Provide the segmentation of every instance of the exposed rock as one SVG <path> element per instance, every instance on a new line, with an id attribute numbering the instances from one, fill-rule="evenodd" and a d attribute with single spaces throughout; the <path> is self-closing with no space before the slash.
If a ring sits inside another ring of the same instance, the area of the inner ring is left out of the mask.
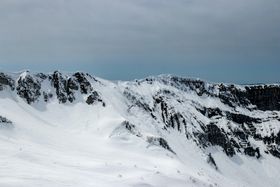
<path id="1" fill-rule="evenodd" d="M 93 91 L 88 97 L 86 101 L 87 104 L 90 105 L 98 102 L 102 103 L 102 104 L 105 108 L 105 101 L 104 103 L 100 96 L 96 91 Z"/>
<path id="2" fill-rule="evenodd" d="M 265 86 L 267 85 L 263 86 L 256 86 L 246 87 L 247 92 L 247 97 L 250 101 L 250 102 L 258 107 L 258 109 L 263 110 L 280 110 L 280 86 L 278 85 Z"/>
<path id="3" fill-rule="evenodd" d="M 136 106 L 142 109 L 147 112 L 151 113 L 152 111 L 152 110 L 149 106 L 148 104 L 143 101 L 144 99 L 140 97 L 135 96 L 137 95 L 132 94 L 130 90 L 128 89 L 126 89 L 123 93 L 124 96 L 133 104 L 129 109 L 135 106 Z"/>
<path id="4" fill-rule="evenodd" d="M 261 156 L 259 148 L 251 145 L 255 145 L 251 140 L 263 142 L 264 150 L 260 150 L 280 158 L 280 153 L 279 149 L 280 141 L 280 131 L 275 135 L 275 130 L 268 125 L 265 129 L 259 128 L 261 123 L 266 123 L 270 121 L 277 123 L 280 119 L 279 112 L 271 110 L 280 110 L 280 85 L 259 86 L 253 85 L 245 87 L 241 86 L 222 84 L 212 84 L 199 80 L 195 80 L 171 76 L 156 78 L 148 78 L 144 80 L 136 81 L 135 86 L 143 84 L 148 84 L 152 85 L 157 81 L 165 86 L 157 88 L 151 97 L 147 100 L 145 95 L 143 95 L 132 87 L 126 86 L 122 94 L 127 98 L 128 110 L 131 114 L 135 108 L 137 112 L 140 110 L 157 123 L 168 133 L 175 131 L 186 134 L 187 139 L 193 140 L 197 145 L 203 149 L 211 146 L 221 146 L 227 155 L 232 156 L 237 153 L 259 158 Z M 94 90 L 92 86 L 93 81 L 98 81 L 89 75 L 79 72 L 72 75 L 60 73 L 56 71 L 52 74 L 45 74 L 41 73 L 33 75 L 27 72 L 19 77 L 16 82 L 12 75 L 0 73 L 0 91 L 7 88 L 16 89 L 16 93 L 29 104 L 35 102 L 41 98 L 44 102 L 48 102 L 52 98 L 57 99 L 61 103 L 73 102 L 82 95 L 81 99 L 85 98 L 85 102 L 90 105 L 94 105 L 100 103 L 105 106 L 101 93 Z M 200 96 L 218 100 L 225 104 L 228 109 L 218 108 L 213 105 L 210 106 L 188 98 L 182 97 L 185 94 L 194 94 L 195 97 Z M 134 125 L 126 121 L 121 124 L 121 128 L 138 137 L 145 138 Z M 149 137 L 147 141 L 151 143 L 172 151 L 167 143 L 164 139 L 157 137 Z M 252 117 L 254 110 L 262 110 L 267 111 L 268 117 Z M 237 107 L 245 109 L 246 113 L 238 112 Z M 202 115 L 197 115 L 198 110 Z M 103 84 L 100 81 L 97 85 Z M 11 124 L 6 122 L 2 124 Z M 268 132 L 262 133 L 263 130 Z"/>
<path id="5" fill-rule="evenodd" d="M 175 152 L 171 149 L 166 140 L 160 137 L 147 137 L 147 141 L 149 144 L 159 146 L 175 154 Z"/>
<path id="6" fill-rule="evenodd" d="M 21 76 L 17 82 L 17 86 L 16 89 L 19 96 L 26 100 L 28 104 L 32 104 L 31 103 L 36 101 L 40 96 L 41 95 L 40 88 L 41 90 L 41 85 L 39 81 L 33 78 L 31 75 L 28 74 L 24 76 Z"/>
<path id="7" fill-rule="evenodd" d="M 54 96 L 52 95 L 54 94 L 50 93 L 43 92 L 44 101 L 47 102 Z"/>
<path id="8" fill-rule="evenodd" d="M 84 86 L 81 86 L 80 84 L 75 78 L 64 76 L 59 72 L 57 71 L 55 71 L 51 78 L 50 77 L 52 84 L 56 90 L 56 94 L 58 99 L 61 103 L 66 103 L 67 101 L 72 102 L 76 99 L 75 96 L 75 92 L 81 87 L 81 93 L 84 93 Z M 76 78 L 78 79 L 82 79 L 82 78 L 78 76 L 80 78 Z M 83 82 L 80 83 L 83 84 Z"/>
<path id="9" fill-rule="evenodd" d="M 206 89 L 206 86 L 204 81 L 191 79 L 184 78 L 178 77 L 173 76 L 172 78 L 171 76 L 171 85 L 184 90 L 192 90 L 194 91 L 200 96 L 204 94 L 208 93 Z"/>
<path id="10" fill-rule="evenodd" d="M 93 90 L 90 83 L 85 76 L 87 76 L 83 73 L 79 72 L 76 73 L 72 76 L 76 77 L 78 84 L 79 82 L 81 93 L 83 94 L 87 94 Z"/>
<path id="11" fill-rule="evenodd" d="M 223 116 L 223 115 L 222 111 L 218 108 L 209 108 L 203 107 L 203 109 L 197 109 L 200 113 L 209 118 L 211 118 L 215 116 Z"/>
<path id="12" fill-rule="evenodd" d="M 259 148 L 254 149 L 253 147 L 248 147 L 244 149 L 244 153 L 249 156 L 253 157 L 257 156 L 255 157 L 260 158 L 261 155 L 260 154 Z"/>
<path id="13" fill-rule="evenodd" d="M 41 73 L 37 73 L 35 76 L 43 80 L 45 80 L 49 77 L 45 74 Z"/>
<path id="14" fill-rule="evenodd" d="M 50 77 L 52 84 L 56 91 L 56 95 L 58 100 L 62 103 L 66 103 L 69 99 L 69 101 L 73 101 L 75 97 L 74 96 L 72 92 L 71 93 L 69 89 L 65 88 L 67 87 L 67 82 L 65 78 L 64 78 L 60 72 L 56 71 L 55 71 L 51 77 Z M 66 91 L 68 90 L 68 92 Z"/>
<path id="15" fill-rule="evenodd" d="M 280 159 L 280 150 L 274 145 L 270 146 L 269 145 L 268 151 L 269 149 L 269 153 L 270 153 L 274 156 Z"/>
<path id="16" fill-rule="evenodd" d="M 207 158 L 207 162 L 217 170 L 218 170 L 217 164 L 216 163 L 214 159 L 211 154 L 212 153 L 209 153 Z"/>
<path id="17" fill-rule="evenodd" d="M 244 141 L 246 141 L 248 138 L 249 137 L 247 133 L 246 135 L 245 132 L 240 130 L 237 130 L 233 132 L 235 136 Z"/>
<path id="18" fill-rule="evenodd" d="M 227 155 L 229 156 L 233 156 L 235 153 L 234 149 L 227 138 L 227 136 L 214 124 L 210 124 L 207 126 L 207 130 L 206 133 L 208 141 L 213 145 L 217 145 L 222 147 Z"/>
<path id="19" fill-rule="evenodd" d="M 230 120 L 236 123 L 241 124 L 245 124 L 243 123 L 249 124 L 256 123 L 260 123 L 262 122 L 261 119 L 251 117 L 241 114 L 227 112 L 226 114 L 228 119 L 229 120 Z"/>
<path id="20" fill-rule="evenodd" d="M 123 121 L 118 127 L 114 129 L 114 130 L 110 136 L 111 137 L 122 137 L 122 139 L 124 134 L 125 137 L 123 138 L 127 138 L 127 133 L 142 139 L 144 138 L 140 131 L 136 128 L 136 126 L 128 121 Z"/>
<path id="21" fill-rule="evenodd" d="M 0 73 L 0 91 L 4 89 L 3 86 L 9 86 L 11 89 L 12 90 L 16 89 L 15 88 L 15 82 L 10 76 L 3 73 Z"/>
<path id="22" fill-rule="evenodd" d="M 247 99 L 246 94 L 245 92 L 237 88 L 233 85 L 228 85 L 220 84 L 219 87 L 219 92 L 218 96 L 221 100 L 224 103 L 230 106 L 230 107 L 243 106 L 248 106 L 250 103 L 251 102 Z"/>
<path id="23" fill-rule="evenodd" d="M 7 119 L 7 118 L 0 116 L 0 129 L 10 129 L 14 127 L 13 123 L 11 123 L 13 122 Z"/>
<path id="24" fill-rule="evenodd" d="M 132 124 L 128 121 L 123 121 L 125 122 L 122 122 L 121 126 L 125 128 L 127 130 L 132 134 L 138 137 L 142 137 L 142 135 L 136 128 L 134 124 Z"/>
<path id="25" fill-rule="evenodd" d="M 183 115 L 177 112 L 175 112 L 171 110 L 170 111 L 167 104 L 164 100 L 163 97 L 159 96 L 160 97 L 154 97 L 154 102 L 155 108 L 158 104 L 160 106 L 160 110 L 162 118 L 162 120 L 166 125 L 167 128 L 172 127 L 170 128 L 177 129 L 178 131 L 182 131 L 182 129 L 186 127 L 186 121 Z"/>

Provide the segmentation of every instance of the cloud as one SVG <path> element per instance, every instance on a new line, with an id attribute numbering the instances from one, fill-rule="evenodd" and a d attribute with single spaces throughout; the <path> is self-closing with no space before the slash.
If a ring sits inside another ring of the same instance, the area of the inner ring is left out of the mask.
<path id="1" fill-rule="evenodd" d="M 43 62 L 47 59 L 61 62 L 76 61 L 95 61 L 107 56 L 111 58 L 120 58 L 127 55 L 146 56 L 156 55 L 164 57 L 166 55 L 202 55 L 216 53 L 234 53 L 238 54 L 249 53 L 271 53 L 280 49 L 280 0 L 210 0 L 91 0 L 0 0 L 0 63 L 6 61 L 22 62 L 26 61 Z"/>

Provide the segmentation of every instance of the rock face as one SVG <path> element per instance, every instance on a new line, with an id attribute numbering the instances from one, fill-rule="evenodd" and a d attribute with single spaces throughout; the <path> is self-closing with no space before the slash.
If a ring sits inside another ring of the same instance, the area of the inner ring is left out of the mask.
<path id="1" fill-rule="evenodd" d="M 57 71 L 53 73 L 53 74 L 50 78 L 52 85 L 55 89 L 57 98 L 61 103 L 66 103 L 67 101 L 72 102 L 75 100 L 74 91 L 75 89 L 76 91 L 78 90 L 78 86 L 77 86 L 72 78 L 63 77 L 63 75 L 59 72 Z"/>
<path id="2" fill-rule="evenodd" d="M 93 88 L 92 88 L 90 83 L 86 78 L 84 73 L 77 72 L 77 74 L 76 72 L 73 76 L 77 79 L 76 80 L 79 84 L 80 89 L 82 94 L 87 94 L 93 90 Z"/>
<path id="3" fill-rule="evenodd" d="M 18 77 L 14 78 L 9 75 L 4 73 L 0 73 L 0 91 L 3 91 L 9 87 L 12 91 L 16 89 L 16 94 L 23 99 L 29 104 L 32 104 L 41 101 L 48 102 L 52 99 L 57 98 L 58 101 L 63 104 L 68 102 L 71 103 L 75 102 L 77 99 L 82 99 L 81 95 L 85 95 L 85 102 L 90 105 L 100 103 L 105 107 L 105 103 L 102 99 L 101 96 L 92 86 L 90 80 L 93 82 L 97 82 L 97 80 L 87 74 L 80 72 L 75 73 L 72 75 L 65 75 L 60 72 L 56 71 L 51 74 L 46 74 L 40 73 L 36 74 L 32 74 L 27 71 L 22 73 Z"/>
<path id="4" fill-rule="evenodd" d="M 171 149 L 166 140 L 160 137 L 147 137 L 147 141 L 150 145 L 154 145 L 159 146 L 175 154 L 175 152 Z"/>
<path id="5" fill-rule="evenodd" d="M 233 156 L 235 153 L 234 149 L 228 138 L 222 131 L 222 130 L 215 125 L 213 124 L 211 124 L 207 126 L 206 135 L 206 140 L 210 142 L 213 145 L 217 145 L 222 147 L 225 152 L 228 156 Z"/>
<path id="6" fill-rule="evenodd" d="M 99 93 L 95 91 L 93 91 L 87 98 L 86 103 L 90 105 L 95 104 L 93 103 L 98 103 L 98 102 L 102 103 L 103 107 L 107 106 L 106 105 L 105 103 L 101 98 Z"/>
<path id="7" fill-rule="evenodd" d="M 0 129 L 10 129 L 14 127 L 12 121 L 11 121 L 4 117 L 0 116 Z"/>
<path id="8" fill-rule="evenodd" d="M 263 110 L 280 110 L 280 86 L 278 85 L 272 85 L 268 86 L 256 86 L 246 87 L 246 96 L 250 102 L 254 105 L 256 105 L 258 109 Z"/>
<path id="9" fill-rule="evenodd" d="M 0 90 L 3 90 L 5 86 L 9 86 L 13 91 L 15 88 L 15 82 L 9 75 L 2 73 L 0 73 Z"/>
<path id="10" fill-rule="evenodd" d="M 133 82 L 116 84 L 114 86 L 117 95 L 121 95 L 121 100 L 126 107 L 127 116 L 133 116 L 133 120 L 139 119 L 139 125 L 133 123 L 128 119 L 122 123 L 118 130 L 122 131 L 124 130 L 134 136 L 141 138 L 150 144 L 159 146 L 173 153 L 177 153 L 170 145 L 165 136 L 174 132 L 181 134 L 187 140 L 194 141 L 201 149 L 206 151 L 208 147 L 217 147 L 230 157 L 240 153 L 255 158 L 259 158 L 265 154 L 270 154 L 276 157 L 280 158 L 280 133 L 279 129 L 280 123 L 280 85 L 258 85 L 242 86 L 222 84 L 212 84 L 199 80 L 188 79 L 172 76 L 159 76 Z M 26 101 L 27 104 L 32 105 L 38 102 L 42 102 L 46 104 L 54 100 L 62 104 L 71 103 L 83 102 L 94 108 L 96 104 L 107 108 L 105 101 L 109 102 L 110 98 L 106 101 L 100 88 L 108 87 L 90 75 L 80 72 L 72 74 L 64 74 L 58 71 L 49 74 L 32 74 L 29 72 L 25 72 L 19 75 L 12 75 L 4 73 L 0 73 L 0 94 L 5 91 L 10 92 Z M 149 136 L 140 129 L 142 123 L 148 123 L 152 127 L 156 127 L 158 132 L 157 136 Z M 0 126 L 12 124 L 13 123 L 0 115 Z M 145 116 L 145 120 L 137 118 L 140 113 Z"/>
<path id="11" fill-rule="evenodd" d="M 23 76 L 18 79 L 17 84 L 16 91 L 17 89 L 17 94 L 22 98 L 26 100 L 28 104 L 30 104 L 35 101 L 39 98 L 41 94 L 40 92 L 41 86 L 39 81 L 35 79 L 30 75 L 26 75 L 26 76 L 23 77 Z"/>
<path id="12" fill-rule="evenodd" d="M 175 88 L 185 93 L 191 93 L 199 98 L 209 97 L 221 102 L 229 109 L 226 110 L 218 107 L 212 108 L 203 106 L 195 100 L 182 99 L 182 96 L 178 96 L 177 92 L 170 90 L 163 89 L 152 95 L 153 103 L 152 105 L 145 101 L 142 96 L 127 88 L 123 94 L 131 101 L 133 107 L 141 108 L 145 113 L 150 114 L 153 119 L 159 121 L 164 124 L 163 129 L 167 131 L 175 130 L 185 134 L 186 138 L 195 141 L 199 147 L 203 149 L 214 146 L 220 147 L 227 155 L 231 157 L 238 153 L 259 159 L 264 154 L 269 154 L 280 158 L 280 132 L 275 136 L 272 132 L 274 128 L 269 129 L 269 135 L 264 136 L 264 123 L 271 122 L 279 124 L 279 112 L 274 112 L 273 110 L 279 111 L 279 85 L 269 86 L 246 86 L 242 87 L 233 85 L 215 84 L 208 84 L 202 81 L 196 80 L 186 79 L 175 77 L 161 77 L 159 78 L 150 78 L 137 82 L 138 86 L 145 85 L 157 86 L 158 83 Z M 259 148 L 255 143 L 255 141 L 264 143 L 265 148 L 262 153 Z M 249 112 L 245 113 L 237 112 L 238 108 L 242 108 Z M 264 113 L 270 117 L 259 117 L 263 115 L 255 115 L 255 113 L 264 114 Z M 188 111 L 193 107 L 197 111 Z M 178 109 L 182 107 L 187 107 L 184 109 Z M 200 115 L 204 115 L 203 119 Z"/>

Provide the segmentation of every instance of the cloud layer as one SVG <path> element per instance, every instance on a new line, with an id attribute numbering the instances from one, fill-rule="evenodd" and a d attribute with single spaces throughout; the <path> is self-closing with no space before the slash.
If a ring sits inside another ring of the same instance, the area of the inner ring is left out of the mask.
<path id="1" fill-rule="evenodd" d="M 152 62 L 156 65 L 162 63 L 172 63 L 170 59 L 174 57 L 175 62 L 186 63 L 209 63 L 216 60 L 213 56 L 220 56 L 221 63 L 227 63 L 225 59 L 227 55 L 240 61 L 243 57 L 243 61 L 253 62 L 260 55 L 265 58 L 269 56 L 272 62 L 279 61 L 280 39 L 280 0 L 171 0 L 61 0 L 0 0 L 0 64 L 9 63 L 44 63 L 49 62 L 55 64 L 60 63 L 64 64 L 77 62 L 82 63 L 120 62 L 133 63 L 133 59 L 138 62 Z"/>

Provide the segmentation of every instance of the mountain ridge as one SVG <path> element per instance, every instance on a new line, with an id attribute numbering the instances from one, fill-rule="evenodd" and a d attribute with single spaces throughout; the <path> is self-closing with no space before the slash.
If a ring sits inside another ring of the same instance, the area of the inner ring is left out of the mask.
<path id="1" fill-rule="evenodd" d="M 164 75 L 132 81 L 123 81 L 113 82 L 98 78 L 82 72 L 69 73 L 65 74 L 58 71 L 47 74 L 26 71 L 18 74 L 0 73 L 0 103 L 5 105 L 11 112 L 18 105 L 29 111 L 38 119 L 42 119 L 40 123 L 48 123 L 67 128 L 79 125 L 87 129 L 90 122 L 95 124 L 93 136 L 100 133 L 101 139 L 106 138 L 133 146 L 131 149 L 137 148 L 138 144 L 150 147 L 158 147 L 172 159 L 176 158 L 181 159 L 187 157 L 185 150 L 192 144 L 199 149 L 198 153 L 204 155 L 209 166 L 218 172 L 225 172 L 229 170 L 222 167 L 227 164 L 222 160 L 244 160 L 251 159 L 251 162 L 266 160 L 272 160 L 277 163 L 280 161 L 280 85 L 276 84 L 268 85 L 241 85 L 218 83 L 211 83 L 196 79 L 192 79 L 169 75 Z M 0 112 L 0 126 L 14 127 L 12 131 L 16 131 L 21 126 L 21 116 L 15 116 L 10 112 L 3 109 Z M 216 182 L 210 182 L 209 185 L 219 184 L 223 187 L 224 183 L 215 178 Z M 270 185 L 275 186 L 279 181 L 275 178 Z M 249 186 L 257 185 L 250 178 Z M 216 159 L 225 155 L 229 158 Z M 210 175 L 209 170 L 205 168 L 206 174 Z M 232 177 L 228 172 L 225 178 Z M 130 141 L 139 143 L 130 145 Z M 161 186 L 156 182 L 154 186 Z"/>

